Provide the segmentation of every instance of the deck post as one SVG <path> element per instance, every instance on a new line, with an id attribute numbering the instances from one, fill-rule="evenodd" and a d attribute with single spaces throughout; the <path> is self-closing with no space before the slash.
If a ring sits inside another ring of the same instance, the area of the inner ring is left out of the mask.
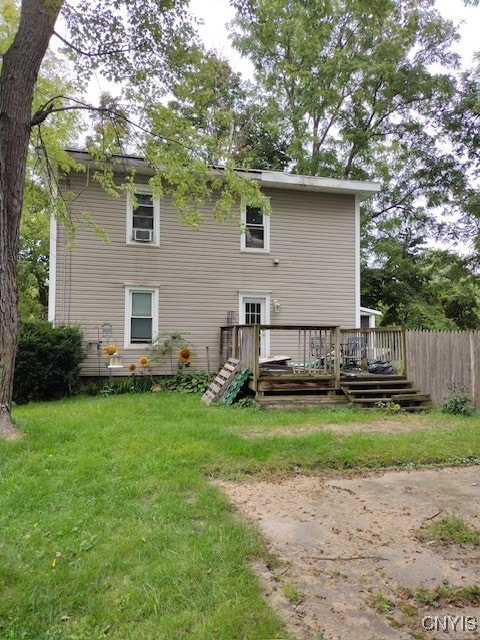
<path id="1" fill-rule="evenodd" d="M 234 326 L 233 333 L 233 340 L 232 338 L 233 346 L 233 353 L 235 358 L 240 358 L 239 347 L 239 330 L 238 326 Z"/>
<path id="2" fill-rule="evenodd" d="M 252 360 L 253 370 L 252 372 L 253 376 L 253 381 L 256 397 L 258 394 L 258 384 L 259 368 L 260 346 L 260 325 L 255 324 L 253 328 L 254 335 L 253 336 L 253 362 Z"/>
<path id="3" fill-rule="evenodd" d="M 406 337 L 406 331 L 404 327 L 402 327 L 401 330 L 401 340 L 403 355 L 403 374 L 407 379 L 408 377 L 407 366 L 407 358 Z"/>
<path id="4" fill-rule="evenodd" d="M 219 368 L 221 368 L 223 359 L 224 351 L 224 328 L 220 326 L 220 336 L 219 353 L 219 357 L 218 364 Z"/>
<path id="5" fill-rule="evenodd" d="M 336 326 L 334 329 L 334 339 L 333 350 L 335 355 L 334 360 L 335 389 L 339 390 L 340 386 L 340 362 L 341 358 L 340 335 L 340 327 Z"/>

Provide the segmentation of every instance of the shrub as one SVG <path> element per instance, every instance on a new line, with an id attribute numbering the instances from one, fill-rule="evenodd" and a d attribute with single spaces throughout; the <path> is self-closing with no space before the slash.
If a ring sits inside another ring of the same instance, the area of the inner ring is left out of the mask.
<path id="1" fill-rule="evenodd" d="M 13 398 L 16 403 L 25 403 L 31 400 L 37 400 L 58 398 L 71 394 L 78 388 L 80 365 L 85 356 L 82 346 L 82 333 L 78 326 L 65 326 L 53 327 L 49 322 L 41 320 L 22 321 L 19 327 L 19 339 L 15 369 Z"/>
<path id="2" fill-rule="evenodd" d="M 469 397 L 463 392 L 459 391 L 454 391 L 442 406 L 442 411 L 445 413 L 455 415 L 471 415 L 473 412 L 473 408 L 470 401 Z"/>
<path id="3" fill-rule="evenodd" d="M 208 374 L 205 372 L 193 372 L 191 373 L 184 373 L 163 379 L 161 382 L 162 387 L 170 391 L 179 391 L 191 393 L 204 393 L 210 384 Z"/>

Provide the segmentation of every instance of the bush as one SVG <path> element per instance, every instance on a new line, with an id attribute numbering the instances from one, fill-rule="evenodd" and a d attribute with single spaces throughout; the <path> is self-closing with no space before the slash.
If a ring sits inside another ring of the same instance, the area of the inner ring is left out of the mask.
<path id="1" fill-rule="evenodd" d="M 85 356 L 82 346 L 82 332 L 77 326 L 65 326 L 53 327 L 49 322 L 41 320 L 22 321 L 19 327 L 19 339 L 15 369 L 13 399 L 17 404 L 25 403 L 31 400 L 40 400 L 58 398 L 71 394 L 76 390 L 79 384 L 79 377 L 80 365 Z"/>
<path id="2" fill-rule="evenodd" d="M 191 373 L 183 373 L 163 379 L 161 382 L 162 387 L 167 390 L 172 391 L 194 393 L 202 393 L 206 391 L 210 383 L 208 375 L 206 372 L 193 372 Z"/>
<path id="3" fill-rule="evenodd" d="M 469 398 L 464 392 L 456 391 L 455 390 L 445 402 L 442 406 L 442 411 L 445 413 L 455 415 L 471 415 L 474 411 Z"/>

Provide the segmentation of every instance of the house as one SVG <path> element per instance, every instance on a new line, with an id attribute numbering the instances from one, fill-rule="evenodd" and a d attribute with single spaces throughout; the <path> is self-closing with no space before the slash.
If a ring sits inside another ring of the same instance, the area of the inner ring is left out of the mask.
<path id="1" fill-rule="evenodd" d="M 139 157 L 119 156 L 117 170 L 120 182 L 125 168 L 135 167 L 135 199 L 129 196 L 112 197 L 91 179 L 92 160 L 86 152 L 72 151 L 72 156 L 86 167 L 86 172 L 72 172 L 62 180 L 61 186 L 73 196 L 71 206 L 74 215 L 90 214 L 108 236 L 109 244 L 102 243 L 90 228 L 79 228 L 73 247 L 69 247 L 66 229 L 53 219 L 51 227 L 51 259 L 49 319 L 57 324 L 72 323 L 80 325 L 84 331 L 87 353 L 82 369 L 83 376 L 103 376 L 108 374 L 102 348 L 112 342 L 120 347 L 123 365 L 134 363 L 149 350 L 151 340 L 179 331 L 193 348 L 192 370 L 217 369 L 219 362 L 219 338 L 221 326 L 233 323 L 279 325 L 297 324 L 360 327 L 360 203 L 381 188 L 375 183 L 293 175 L 269 171 L 249 171 L 248 176 L 258 182 L 271 204 L 272 216 L 238 203 L 242 227 L 231 222 L 218 224 L 210 218 L 211 206 L 207 204 L 202 209 L 205 219 L 198 232 L 180 223 L 170 199 L 166 197 L 160 201 L 152 197 L 148 182 L 154 171 Z M 261 333 L 261 356 L 270 356 L 273 349 L 269 330 Z M 170 364 L 167 360 L 154 370 L 159 373 L 171 373 Z"/>
<path id="2" fill-rule="evenodd" d="M 377 318 L 380 319 L 382 315 L 382 312 L 378 310 L 372 309 L 365 307 L 360 307 L 360 328 L 375 328 L 376 324 Z"/>

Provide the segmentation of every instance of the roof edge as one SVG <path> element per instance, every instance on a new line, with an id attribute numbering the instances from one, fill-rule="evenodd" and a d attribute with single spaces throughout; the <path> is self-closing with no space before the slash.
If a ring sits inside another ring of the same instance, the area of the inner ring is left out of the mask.
<path id="1" fill-rule="evenodd" d="M 297 190 L 330 193 L 340 193 L 357 196 L 361 202 L 381 190 L 381 184 L 376 182 L 341 179 L 301 175 L 265 170 L 245 170 L 238 168 L 238 173 L 257 181 L 266 187 L 276 188 L 288 190 Z M 154 169 L 140 156 L 114 154 L 112 158 L 113 169 L 120 171 L 133 168 L 141 175 L 154 175 Z M 65 149 L 79 164 L 87 164 L 96 162 L 87 151 L 76 149 Z M 211 167 L 216 171 L 221 172 L 223 167 Z"/>

